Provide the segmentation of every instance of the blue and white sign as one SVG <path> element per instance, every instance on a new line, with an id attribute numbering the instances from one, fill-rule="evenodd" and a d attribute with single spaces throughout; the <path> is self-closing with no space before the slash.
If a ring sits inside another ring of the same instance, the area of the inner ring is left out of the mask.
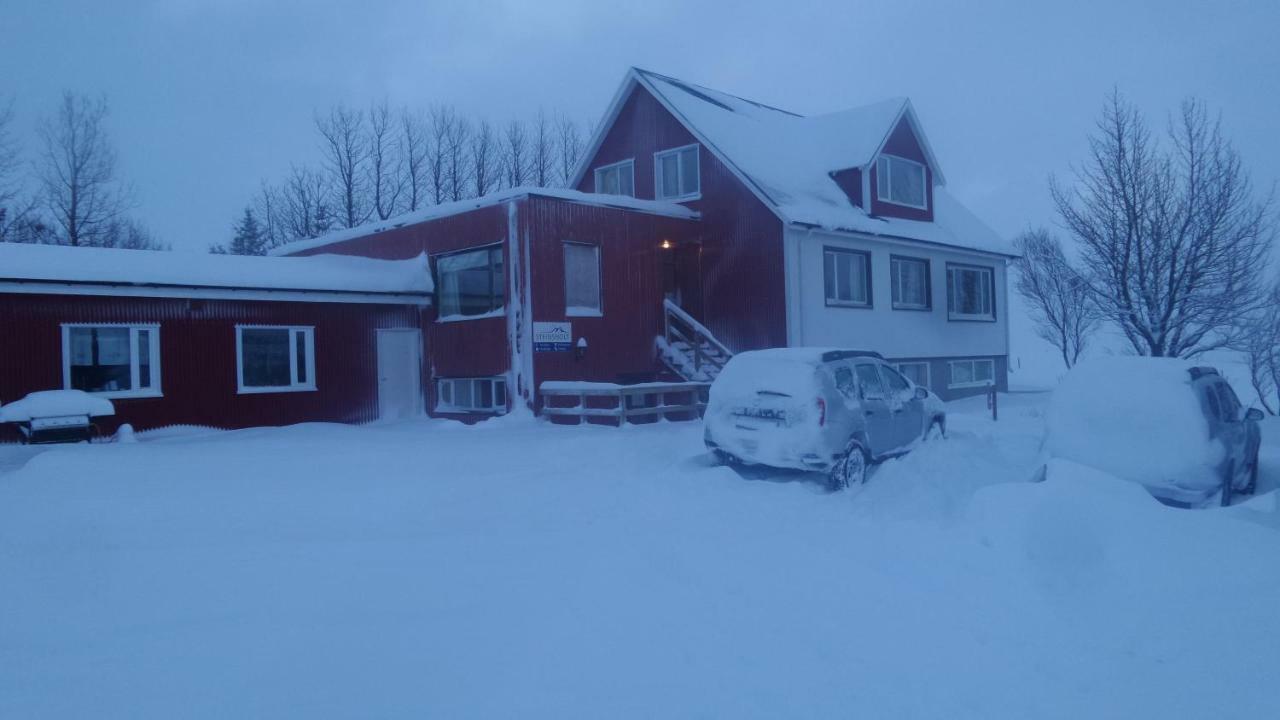
<path id="1" fill-rule="evenodd" d="M 572 322 L 533 322 L 533 342 L 535 352 L 567 352 L 571 350 L 572 344 Z"/>

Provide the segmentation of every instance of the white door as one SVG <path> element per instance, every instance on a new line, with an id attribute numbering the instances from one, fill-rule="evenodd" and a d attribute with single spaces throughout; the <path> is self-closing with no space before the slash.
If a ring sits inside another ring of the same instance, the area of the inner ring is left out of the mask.
<path id="1" fill-rule="evenodd" d="M 380 420 L 391 420 L 412 417 L 422 413 L 423 402 L 420 384 L 421 372 L 421 354 L 422 348 L 420 331 L 416 329 L 377 330 L 378 402 Z"/>

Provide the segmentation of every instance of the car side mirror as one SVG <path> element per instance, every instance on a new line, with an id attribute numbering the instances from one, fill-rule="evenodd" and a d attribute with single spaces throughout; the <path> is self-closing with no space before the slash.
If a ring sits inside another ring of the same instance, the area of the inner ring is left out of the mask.
<path id="1" fill-rule="evenodd" d="M 922 400 L 927 399 L 929 395 L 929 391 L 925 388 L 917 386 L 915 389 L 915 397 Z"/>
<path id="2" fill-rule="evenodd" d="M 1244 419 L 1248 421 L 1258 422 L 1263 420 L 1265 416 L 1262 410 L 1255 408 L 1249 408 L 1245 414 Z"/>

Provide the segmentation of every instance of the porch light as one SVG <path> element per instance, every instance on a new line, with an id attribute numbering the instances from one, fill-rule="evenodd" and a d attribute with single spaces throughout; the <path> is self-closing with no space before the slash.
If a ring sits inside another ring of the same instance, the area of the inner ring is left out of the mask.
<path id="1" fill-rule="evenodd" d="M 668 239 L 663 239 L 660 245 L 661 249 L 665 250 L 669 250 L 674 247 L 674 243 Z"/>

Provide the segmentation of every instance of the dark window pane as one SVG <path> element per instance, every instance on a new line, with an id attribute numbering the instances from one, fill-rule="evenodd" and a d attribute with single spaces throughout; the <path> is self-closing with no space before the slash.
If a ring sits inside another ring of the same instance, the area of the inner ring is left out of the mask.
<path id="1" fill-rule="evenodd" d="M 700 191 L 699 176 L 699 158 L 697 146 L 681 151 L 681 190 L 681 194 L 693 194 Z"/>
<path id="2" fill-rule="evenodd" d="M 493 403 L 493 392 L 492 383 L 487 380 L 475 380 L 478 390 L 478 402 L 477 407 L 481 409 L 492 407 Z"/>
<path id="3" fill-rule="evenodd" d="M 501 308 L 504 302 L 505 282 L 501 248 L 476 250 L 442 257 L 437 260 L 437 271 L 439 278 L 440 316 L 484 314 Z"/>
<path id="4" fill-rule="evenodd" d="M 128 391 L 132 389 L 131 377 L 129 329 L 125 327 L 103 327 L 99 328 L 69 328 L 71 388 L 90 392 Z"/>
<path id="5" fill-rule="evenodd" d="M 242 362 L 242 376 L 244 387 L 285 387 L 291 385 L 290 356 L 290 331 L 286 329 L 242 329 L 241 334 Z"/>
<path id="6" fill-rule="evenodd" d="M 137 330 L 137 353 L 139 368 L 139 388 L 150 388 L 152 384 L 151 376 L 150 355 L 151 334 L 149 330 Z"/>
<path id="7" fill-rule="evenodd" d="M 295 347 L 297 371 L 297 383 L 302 384 L 307 384 L 307 372 L 306 333 L 298 330 L 295 334 Z"/>

